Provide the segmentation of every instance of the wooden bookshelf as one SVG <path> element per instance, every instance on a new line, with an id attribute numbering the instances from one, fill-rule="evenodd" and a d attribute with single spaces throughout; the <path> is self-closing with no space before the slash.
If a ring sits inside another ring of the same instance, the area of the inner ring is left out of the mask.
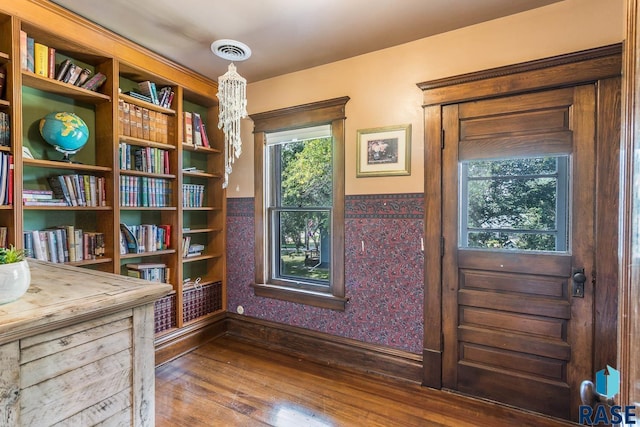
<path id="1" fill-rule="evenodd" d="M 221 138 L 217 126 L 217 83 L 86 20 L 54 4 L 38 0 L 13 0 L 0 4 L 0 63 L 6 70 L 5 96 L 0 101 L 0 109 L 11 116 L 11 146 L 0 148 L 0 152 L 12 154 L 14 160 L 13 205 L 0 206 L 0 225 L 8 228 L 7 243 L 24 248 L 23 232 L 67 225 L 104 235 L 105 254 L 95 259 L 70 262 L 64 264 L 118 274 L 126 274 L 125 264 L 133 262 L 156 262 L 166 264 L 170 271 L 169 280 L 174 290 L 167 298 L 172 298 L 176 308 L 171 326 L 158 333 L 158 340 L 169 333 L 172 339 L 178 339 L 184 326 L 188 324 L 190 329 L 207 326 L 209 321 L 226 308 L 225 259 L 225 191 L 221 188 L 223 167 Z M 22 200 L 23 189 L 48 189 L 47 177 L 66 174 L 94 175 L 105 179 L 106 206 L 23 206 Z M 92 71 L 106 75 L 106 82 L 94 91 L 36 74 L 21 67 L 20 30 L 38 42 L 54 49 L 56 66 L 66 59 Z M 72 157 L 73 163 L 58 161 L 62 156 L 39 135 L 38 121 L 49 112 L 73 112 L 85 120 L 90 132 L 88 143 Z M 159 207 L 120 207 L 121 176 L 161 178 L 170 184 L 170 205 Z M 136 254 L 120 253 L 120 223 L 131 225 L 149 224 L 170 225 L 169 248 Z M 167 131 L 165 140 L 161 141 L 122 134 L 119 107 L 120 100 L 163 115 Z M 121 169 L 119 148 L 121 144 L 166 150 L 169 161 L 169 173 L 153 173 Z M 201 313 L 185 322 L 183 315 L 184 298 L 194 298 L 194 294 L 184 292 L 184 281 L 189 275 L 200 277 L 205 286 L 217 286 L 216 294 L 215 310 L 210 313 Z M 183 111 L 197 110 L 205 121 L 211 147 L 194 147 L 183 144 Z M 156 83 L 157 88 L 168 86 L 175 92 L 170 109 L 124 94 L 146 80 Z M 182 203 L 182 184 L 188 182 L 206 184 L 206 205 L 201 208 L 183 208 Z M 185 235 L 207 247 L 201 256 L 183 259 L 181 244 Z M 197 166 L 202 172 L 182 172 L 183 167 Z M 23 147 L 28 147 L 34 159 L 23 157 Z"/>

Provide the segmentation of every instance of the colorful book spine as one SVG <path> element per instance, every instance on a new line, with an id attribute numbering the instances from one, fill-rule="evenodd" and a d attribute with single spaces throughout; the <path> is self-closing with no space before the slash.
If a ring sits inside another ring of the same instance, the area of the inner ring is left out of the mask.
<path id="1" fill-rule="evenodd" d="M 35 42 L 33 38 L 28 36 L 27 37 L 27 43 L 26 47 L 27 55 L 27 71 L 32 72 L 36 71 L 35 70 L 34 55 L 35 46 Z"/>

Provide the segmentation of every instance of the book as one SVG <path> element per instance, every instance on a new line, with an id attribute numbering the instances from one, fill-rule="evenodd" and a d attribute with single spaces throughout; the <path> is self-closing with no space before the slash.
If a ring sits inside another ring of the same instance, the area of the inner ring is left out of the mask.
<path id="1" fill-rule="evenodd" d="M 122 223 L 120 225 L 121 234 L 122 233 L 125 240 L 128 253 L 139 253 L 139 246 L 138 241 L 135 235 L 129 227 L 126 224 Z"/>
<path id="2" fill-rule="evenodd" d="M 128 263 L 124 265 L 129 269 L 136 270 L 141 270 L 155 268 L 166 268 L 167 266 L 166 264 L 162 263 Z"/>
<path id="3" fill-rule="evenodd" d="M 81 70 L 79 75 L 75 83 L 73 83 L 77 86 L 80 86 L 84 84 L 89 78 L 91 76 L 92 72 L 89 68 L 85 68 Z"/>
<path id="4" fill-rule="evenodd" d="M 47 77 L 53 79 L 55 76 L 55 61 L 56 49 L 52 47 L 48 47 L 48 73 Z"/>
<path id="5" fill-rule="evenodd" d="M 69 68 L 72 63 L 70 59 L 65 59 L 59 64 L 58 69 L 55 78 L 57 80 L 62 81 L 65 76 L 67 73 Z"/>
<path id="6" fill-rule="evenodd" d="M 8 205 L 12 205 L 13 203 L 13 196 L 14 174 L 14 158 L 12 154 L 9 154 L 9 166 L 8 187 L 6 203 Z"/>
<path id="7" fill-rule="evenodd" d="M 69 69 L 68 74 L 63 81 L 70 84 L 75 85 L 79 77 L 83 70 L 80 66 L 74 65 Z"/>
<path id="8" fill-rule="evenodd" d="M 130 104 L 126 102 L 123 101 L 123 135 L 127 136 L 131 136 L 130 115 Z"/>
<path id="9" fill-rule="evenodd" d="M 34 42 L 34 70 L 35 74 L 45 77 L 48 77 L 49 71 L 49 47 L 41 43 Z"/>
<path id="10" fill-rule="evenodd" d="M 31 258 L 35 257 L 34 251 L 33 240 L 33 234 L 29 231 L 23 231 L 23 236 L 24 252 L 26 257 Z M 0 247 L 6 247 L 6 227 L 2 227 L 4 230 L 4 239 L 1 237 L 2 233 L 0 233 Z"/>
<path id="11" fill-rule="evenodd" d="M 68 206 L 72 206 L 70 195 L 68 190 L 63 176 L 49 176 L 47 180 L 52 190 L 52 191 L 56 198 L 61 198 L 66 201 Z"/>
<path id="12" fill-rule="evenodd" d="M 104 82 L 106 82 L 106 77 L 103 73 L 99 72 L 97 72 L 84 83 L 80 87 L 90 90 L 95 91 L 101 87 Z"/>
<path id="13" fill-rule="evenodd" d="M 119 135 L 124 135 L 124 102 L 122 99 L 118 99 L 118 131 Z"/>
<path id="14" fill-rule="evenodd" d="M 4 98 L 4 90 L 6 83 L 6 70 L 5 66 L 0 66 L 0 98 Z"/>
<path id="15" fill-rule="evenodd" d="M 69 83 L 72 76 L 76 73 L 76 69 L 80 68 L 75 64 L 71 63 L 67 69 L 67 70 L 61 81 L 65 83 Z"/>
<path id="16" fill-rule="evenodd" d="M 40 43 L 34 42 L 34 70 L 35 74 L 45 77 L 48 77 L 49 71 L 48 72 L 49 57 L 48 50 L 48 46 Z"/>
<path id="17" fill-rule="evenodd" d="M 28 54 L 27 41 L 28 37 L 26 32 L 24 30 L 20 30 L 20 62 L 22 70 L 28 70 Z"/>
<path id="18" fill-rule="evenodd" d="M 205 124 L 202 120 L 201 125 L 201 135 L 203 146 L 209 148 L 210 146 L 209 140 L 207 135 L 205 127 Z"/>
<path id="19" fill-rule="evenodd" d="M 135 91 L 130 91 L 125 93 L 125 94 L 130 96 L 133 98 L 144 101 L 145 102 L 152 103 L 152 101 L 151 97 L 145 95 Z"/>
<path id="20" fill-rule="evenodd" d="M 55 199 L 41 200 L 23 200 L 23 205 L 26 206 L 67 206 L 66 201 L 63 199 L 57 199 L 53 198 Z"/>
<path id="21" fill-rule="evenodd" d="M 31 231 L 32 235 L 33 252 L 36 259 L 46 261 L 45 252 L 43 248 L 42 241 L 40 235 L 40 231 L 36 230 Z"/>
<path id="22" fill-rule="evenodd" d="M 28 36 L 27 37 L 27 42 L 26 46 L 27 56 L 27 66 L 26 70 L 32 72 L 34 72 L 35 68 L 34 57 L 35 42 L 33 38 Z"/>
<path id="23" fill-rule="evenodd" d="M 193 144 L 197 146 L 203 146 L 201 125 L 202 122 L 199 113 L 192 112 L 192 118 L 193 126 L 192 124 L 193 132 L 192 130 L 193 136 Z"/>
<path id="24" fill-rule="evenodd" d="M 183 115 L 184 115 L 183 119 L 184 135 L 184 142 L 187 144 L 193 145 L 193 128 L 192 123 L 193 117 L 191 112 L 185 111 Z"/>

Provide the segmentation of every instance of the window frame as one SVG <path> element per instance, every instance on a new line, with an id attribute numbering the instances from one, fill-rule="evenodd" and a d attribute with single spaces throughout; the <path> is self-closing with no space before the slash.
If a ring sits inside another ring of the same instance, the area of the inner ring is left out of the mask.
<path id="1" fill-rule="evenodd" d="M 345 133 L 345 107 L 350 97 L 342 97 L 250 115 L 254 123 L 254 183 L 255 279 L 253 285 L 255 295 L 336 310 L 344 310 L 348 300 L 345 296 L 344 257 L 344 241 Z M 331 269 L 330 282 L 326 291 L 307 289 L 303 286 L 296 286 L 295 282 L 285 284 L 270 282 L 272 261 L 269 257 L 271 240 L 269 234 L 267 215 L 265 200 L 265 167 L 266 135 L 270 133 L 315 126 L 330 123 L 333 140 L 332 158 L 333 176 L 333 209 L 331 217 Z"/>

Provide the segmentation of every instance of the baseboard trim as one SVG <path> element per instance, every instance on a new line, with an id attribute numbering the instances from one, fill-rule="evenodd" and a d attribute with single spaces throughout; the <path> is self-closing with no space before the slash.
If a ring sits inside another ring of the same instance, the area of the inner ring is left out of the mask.
<path id="1" fill-rule="evenodd" d="M 423 376 L 422 385 L 437 389 L 442 389 L 442 372 L 440 367 L 442 366 L 442 353 L 443 352 L 429 349 L 423 349 Z"/>
<path id="2" fill-rule="evenodd" d="M 227 313 L 226 324 L 226 334 L 241 339 L 252 342 L 257 345 L 316 362 L 361 373 L 377 375 L 417 383 L 422 383 L 422 359 L 421 355 L 377 345 L 288 325 L 231 313 Z"/>
<path id="3" fill-rule="evenodd" d="M 168 362 L 182 355 L 194 350 L 200 346 L 226 333 L 226 313 L 222 313 L 188 325 L 178 330 L 157 337 L 155 341 L 155 363 L 156 367 Z"/>

